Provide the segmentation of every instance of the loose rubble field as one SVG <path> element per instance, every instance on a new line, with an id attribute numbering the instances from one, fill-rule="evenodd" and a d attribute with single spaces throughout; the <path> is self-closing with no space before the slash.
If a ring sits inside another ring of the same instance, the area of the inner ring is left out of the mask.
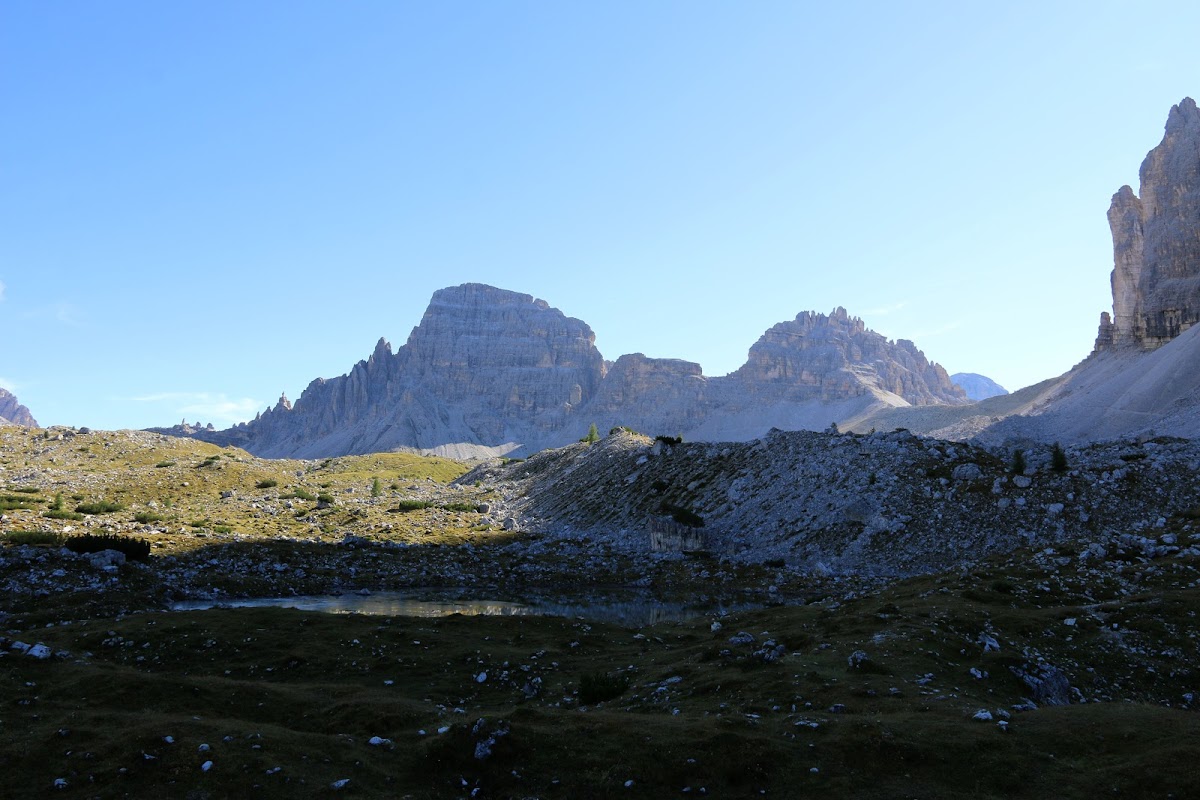
<path id="1" fill-rule="evenodd" d="M 606 487 L 610 511 L 603 511 L 581 457 L 669 462 L 688 448 L 648 455 L 654 444 L 609 437 L 599 444 L 473 473 L 453 462 L 395 454 L 316 461 L 263 461 L 239 451 L 140 432 L 87 433 L 0 428 L 0 481 L 6 501 L 0 559 L 0 794 L 6 797 L 565 797 L 761 796 L 988 797 L 1200 796 L 1197 772 L 1200 556 L 1187 507 L 1186 445 L 1167 442 L 1120 463 L 1147 472 L 1135 482 L 1120 476 L 1110 492 L 1149 486 L 1100 528 L 1046 527 L 1039 537 L 969 559 L 957 553 L 954 568 L 905 578 L 820 571 L 775 543 L 754 554 L 743 531 L 729 552 L 706 558 L 652 553 L 634 530 L 638 501 Z M 665 594 L 740 594 L 775 607 L 636 628 L 559 618 L 337 616 L 283 609 L 162 610 L 169 600 L 435 586 L 577 588 L 585 586 L 649 586 Z M 920 513 L 956 515 L 956 496 L 994 505 L 1008 495 L 990 490 L 1004 465 L 957 445 L 954 460 L 913 466 L 942 493 Z M 150 541 L 150 559 L 119 564 L 66 551 L 57 537 L 104 530 Z M 1050 476 L 1034 467 L 1026 502 L 1050 504 L 1067 488 L 1103 511 L 1092 493 L 1089 455 L 1071 452 L 1078 475 Z M 106 500 L 123 508 L 70 520 L 44 516 L 60 493 L 64 512 Z M 878 506 L 898 510 L 901 487 L 880 467 L 874 483 L 893 487 Z M 833 438 L 827 447 L 876 447 L 864 437 Z M 582 482 L 573 506 L 562 476 L 573 469 Z M 868 522 L 846 519 L 847 532 L 860 536 Z"/>

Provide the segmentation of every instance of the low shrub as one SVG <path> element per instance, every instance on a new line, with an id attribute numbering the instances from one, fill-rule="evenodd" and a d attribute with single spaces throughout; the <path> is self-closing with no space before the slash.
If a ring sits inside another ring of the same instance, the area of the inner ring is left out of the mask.
<path id="1" fill-rule="evenodd" d="M 274 479 L 265 479 L 256 483 L 256 488 L 261 489 L 266 489 L 273 488 L 278 486 L 278 481 Z"/>
<path id="2" fill-rule="evenodd" d="M 592 705 L 619 697 L 628 689 L 630 682 L 629 677 L 625 675 L 611 675 L 603 673 L 586 673 L 581 676 L 579 687 L 579 705 Z"/>
<path id="3" fill-rule="evenodd" d="M 61 546 L 63 537 L 61 533 L 50 531 L 10 531 L 3 535 L 6 541 L 15 545 L 38 545 Z"/>
<path id="4" fill-rule="evenodd" d="M 395 507 L 388 509 L 388 513 L 401 513 L 430 508 L 433 504 L 427 501 L 411 499 L 404 499 L 399 501 Z"/>
<path id="5" fill-rule="evenodd" d="M 672 437 L 663 435 L 655 435 L 655 442 L 661 442 L 667 445 L 676 445 L 681 444 L 683 440 L 681 436 Z"/>
<path id="6" fill-rule="evenodd" d="M 19 493 L 32 494 L 36 494 L 40 492 L 40 489 L 36 487 L 14 487 L 9 490 Z"/>
<path id="7" fill-rule="evenodd" d="M 149 524 L 160 521 L 163 519 L 160 515 L 155 514 L 151 512 L 140 512 L 134 515 L 134 520 L 141 524 Z"/>
<path id="8" fill-rule="evenodd" d="M 85 519 L 85 515 L 81 513 L 73 512 L 60 509 L 52 509 L 43 513 L 43 517 L 51 519 L 78 521 Z"/>
<path id="9" fill-rule="evenodd" d="M 281 499 L 299 499 L 311 502 L 317 500 L 317 496 L 316 496 L 302 488 L 296 488 L 287 494 L 281 496 Z"/>
<path id="10" fill-rule="evenodd" d="M 93 553 L 105 550 L 115 550 L 124 554 L 128 560 L 142 561 L 147 559 L 150 554 L 150 543 L 139 539 L 112 534 L 85 534 L 71 537 L 66 540 L 65 546 L 74 553 Z"/>
<path id="11" fill-rule="evenodd" d="M 121 504 L 109 501 L 100 501 L 91 503 L 82 503 L 75 508 L 76 512 L 87 515 L 95 515 L 122 511 L 124 508 Z"/>
<path id="12" fill-rule="evenodd" d="M 155 468 L 165 468 L 177 465 L 175 461 L 168 460 L 164 460 L 159 462 L 155 464 Z"/>
<path id="13" fill-rule="evenodd" d="M 458 512 L 474 512 L 477 508 L 476 504 L 461 502 L 452 502 L 450 503 L 441 504 L 437 507 L 447 511 Z"/>

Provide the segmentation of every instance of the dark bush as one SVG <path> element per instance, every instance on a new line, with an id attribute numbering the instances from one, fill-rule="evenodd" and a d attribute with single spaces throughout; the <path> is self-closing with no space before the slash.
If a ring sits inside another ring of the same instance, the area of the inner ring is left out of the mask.
<path id="1" fill-rule="evenodd" d="M 675 522 L 684 526 L 696 528 L 704 526 L 704 518 L 688 509 L 665 502 L 659 507 L 662 512 L 670 515 Z"/>
<path id="2" fill-rule="evenodd" d="M 170 467 L 175 465 L 177 462 L 169 460 L 165 460 L 157 463 L 155 465 L 156 468 L 165 468 Z"/>
<path id="3" fill-rule="evenodd" d="M 1013 453 L 1009 470 L 1012 475 L 1023 475 L 1026 469 L 1026 461 L 1024 456 L 1024 452 L 1020 449 L 1016 449 Z"/>
<path id="4" fill-rule="evenodd" d="M 124 554 L 128 560 L 142 561 L 147 559 L 150 554 L 150 542 L 113 534 L 84 534 L 67 539 L 65 546 L 74 553 L 94 553 L 106 550 L 115 550 Z"/>
<path id="5" fill-rule="evenodd" d="M 627 690 L 630 682 L 628 676 L 622 675 L 610 675 L 603 673 L 586 673 L 580 678 L 579 691 L 579 705 L 591 705 L 617 698 Z"/>
<path id="6" fill-rule="evenodd" d="M 267 489 L 276 487 L 278 485 L 278 481 L 274 479 L 265 479 L 256 483 L 256 488 L 261 489 Z"/>
<path id="7" fill-rule="evenodd" d="M 661 442 L 667 445 L 677 445 L 683 442 L 682 436 L 673 437 L 661 435 L 655 435 L 655 442 Z"/>
<path id="8" fill-rule="evenodd" d="M 134 515 L 134 520 L 140 524 L 149 524 L 160 521 L 163 519 L 160 515 L 155 514 L 151 512 L 140 512 Z"/>
<path id="9" fill-rule="evenodd" d="M 296 488 L 289 493 L 281 496 L 281 499 L 300 499 L 308 501 L 316 501 L 318 497 L 301 488 Z"/>

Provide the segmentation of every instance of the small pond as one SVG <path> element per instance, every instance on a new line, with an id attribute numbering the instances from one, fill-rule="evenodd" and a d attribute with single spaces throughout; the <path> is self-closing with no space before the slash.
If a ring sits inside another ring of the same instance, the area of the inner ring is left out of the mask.
<path id="1" fill-rule="evenodd" d="M 181 611 L 221 608 L 279 607 L 327 613 L 350 613 L 420 617 L 438 617 L 459 614 L 471 616 L 555 616 L 611 623 L 634 627 L 701 616 L 713 616 L 763 606 L 743 599 L 724 602 L 709 597 L 691 601 L 665 600 L 648 593 L 628 590 L 582 595 L 545 594 L 506 598 L 476 596 L 466 591 L 414 590 L 403 592 L 384 592 L 330 596 L 303 596 L 241 599 L 180 601 L 171 605 L 172 610 Z"/>

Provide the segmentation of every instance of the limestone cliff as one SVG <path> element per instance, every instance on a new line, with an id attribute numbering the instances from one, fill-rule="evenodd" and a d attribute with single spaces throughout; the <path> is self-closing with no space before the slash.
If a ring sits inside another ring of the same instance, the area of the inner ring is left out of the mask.
<path id="1" fill-rule="evenodd" d="M 1128 347 L 1152 350 L 1166 343 L 1200 320 L 1200 110 L 1190 97 L 1170 109 L 1162 142 L 1148 153 L 1140 168 L 1140 192 L 1136 196 L 1130 186 L 1124 186 L 1113 196 L 1108 215 L 1114 245 L 1114 267 L 1111 277 L 1113 300 L 1113 315 L 1103 314 L 1095 350 Z"/>
<path id="2" fill-rule="evenodd" d="M 769 330 L 751 349 L 747 364 L 729 376 L 710 378 L 693 362 L 626 354 L 609 365 L 596 348 L 591 328 L 532 297 L 475 283 L 436 291 L 419 325 L 396 352 L 381 338 L 371 356 L 338 378 L 313 380 L 293 406 L 285 397 L 252 421 L 224 431 L 190 431 L 190 435 L 221 444 L 235 444 L 264 457 L 317 457 L 408 448 L 460 457 L 531 451 L 575 441 L 595 422 L 603 431 L 618 424 L 649 432 L 703 438 L 753 438 L 773 428 L 824 428 L 882 402 L 890 405 L 960 403 L 966 399 L 940 366 L 930 363 L 910 341 L 891 342 L 839 308 L 829 315 L 806 312 Z"/>
<path id="3" fill-rule="evenodd" d="M 29 409 L 19 403 L 15 395 L 0 387 L 0 425 L 4 422 L 26 427 L 35 428 L 40 426 L 32 416 Z"/>

